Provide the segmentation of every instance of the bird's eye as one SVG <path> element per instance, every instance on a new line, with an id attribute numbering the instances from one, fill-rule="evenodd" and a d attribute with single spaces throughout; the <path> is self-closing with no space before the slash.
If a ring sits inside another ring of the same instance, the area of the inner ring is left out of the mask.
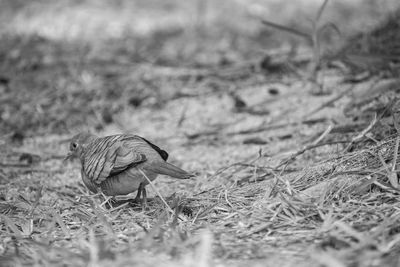
<path id="1" fill-rule="evenodd" d="M 72 144 L 71 142 L 70 149 L 70 150 L 74 150 L 77 149 L 78 145 L 77 143 L 73 142 Z"/>

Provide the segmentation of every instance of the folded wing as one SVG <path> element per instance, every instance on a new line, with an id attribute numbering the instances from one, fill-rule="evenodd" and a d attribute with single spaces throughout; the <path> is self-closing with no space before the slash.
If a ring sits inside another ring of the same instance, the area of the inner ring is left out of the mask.
<path id="1" fill-rule="evenodd" d="M 84 166 L 84 170 L 86 174 L 91 180 L 97 184 L 99 184 L 105 180 L 109 177 L 115 175 L 124 171 L 127 169 L 137 165 L 146 161 L 147 159 L 145 155 L 141 153 L 135 153 L 129 146 L 127 147 L 119 140 L 99 140 L 99 143 L 95 145 L 100 147 L 103 149 L 91 149 L 92 153 L 88 153 L 86 163 Z"/>

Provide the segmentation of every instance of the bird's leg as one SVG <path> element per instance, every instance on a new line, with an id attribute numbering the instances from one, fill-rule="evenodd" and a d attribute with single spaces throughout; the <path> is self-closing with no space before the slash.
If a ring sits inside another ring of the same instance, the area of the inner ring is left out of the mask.
<path id="1" fill-rule="evenodd" d="M 143 184 L 142 191 L 142 209 L 145 210 L 147 209 L 147 192 L 144 184 L 142 183 Z"/>
<path id="2" fill-rule="evenodd" d="M 141 182 L 137 191 L 137 194 L 134 200 L 135 203 L 139 203 L 140 202 L 140 198 L 142 193 L 142 189 L 144 186 L 143 182 L 142 184 Z"/>
<path id="3" fill-rule="evenodd" d="M 135 198 L 132 201 L 131 199 L 131 203 L 136 205 L 137 204 L 142 203 L 142 199 L 140 199 L 140 196 L 142 196 L 144 185 L 144 183 L 140 183 L 139 187 L 137 191 L 138 191 Z"/>
<path id="4" fill-rule="evenodd" d="M 144 211 L 147 207 L 147 192 L 145 188 L 145 184 L 143 183 L 141 183 L 138 188 L 136 197 L 134 198 L 132 202 L 136 204 L 137 203 L 141 203 L 142 208 Z"/>

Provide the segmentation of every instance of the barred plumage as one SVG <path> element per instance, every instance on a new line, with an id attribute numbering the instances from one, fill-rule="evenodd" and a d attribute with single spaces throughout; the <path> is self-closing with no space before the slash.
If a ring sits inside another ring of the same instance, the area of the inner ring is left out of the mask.
<path id="1" fill-rule="evenodd" d="M 70 151 L 69 155 L 75 155 L 79 157 L 81 161 L 82 167 L 81 173 L 83 181 L 90 191 L 95 192 L 100 188 L 104 194 L 113 196 L 127 194 L 138 190 L 137 199 L 142 192 L 145 198 L 145 186 L 148 182 L 140 171 L 143 171 L 150 180 L 153 180 L 160 174 L 168 175 L 175 178 L 182 179 L 186 179 L 193 176 L 185 171 L 167 162 L 168 153 L 145 139 L 136 135 L 122 134 L 103 137 L 100 138 L 88 133 L 80 133 L 72 138 L 70 146 Z"/>

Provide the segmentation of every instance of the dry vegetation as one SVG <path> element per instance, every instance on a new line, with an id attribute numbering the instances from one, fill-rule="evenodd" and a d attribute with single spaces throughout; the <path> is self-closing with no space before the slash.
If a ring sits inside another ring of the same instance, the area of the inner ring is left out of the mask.
<path id="1" fill-rule="evenodd" d="M 400 262 L 400 214 L 398 174 L 399 124 L 399 105 L 400 11 L 388 15 L 387 10 L 395 10 L 396 1 L 387 1 L 384 9 L 372 0 L 350 4 L 338 1 L 326 2 L 307 1 L 295 7 L 291 4 L 260 1 L 158 1 L 82 1 L 10 1 L 1 1 L 0 91 L 0 266 L 333 266 L 398 266 Z M 111 206 L 99 196 L 89 194 L 81 182 L 78 162 L 63 162 L 69 138 L 80 130 L 89 130 L 100 135 L 128 132 L 144 136 L 169 151 L 174 163 L 198 174 L 195 179 L 183 182 L 160 176 L 154 184 L 168 202 L 171 211 L 150 188 L 149 208 L 145 210 L 123 201 Z"/>

